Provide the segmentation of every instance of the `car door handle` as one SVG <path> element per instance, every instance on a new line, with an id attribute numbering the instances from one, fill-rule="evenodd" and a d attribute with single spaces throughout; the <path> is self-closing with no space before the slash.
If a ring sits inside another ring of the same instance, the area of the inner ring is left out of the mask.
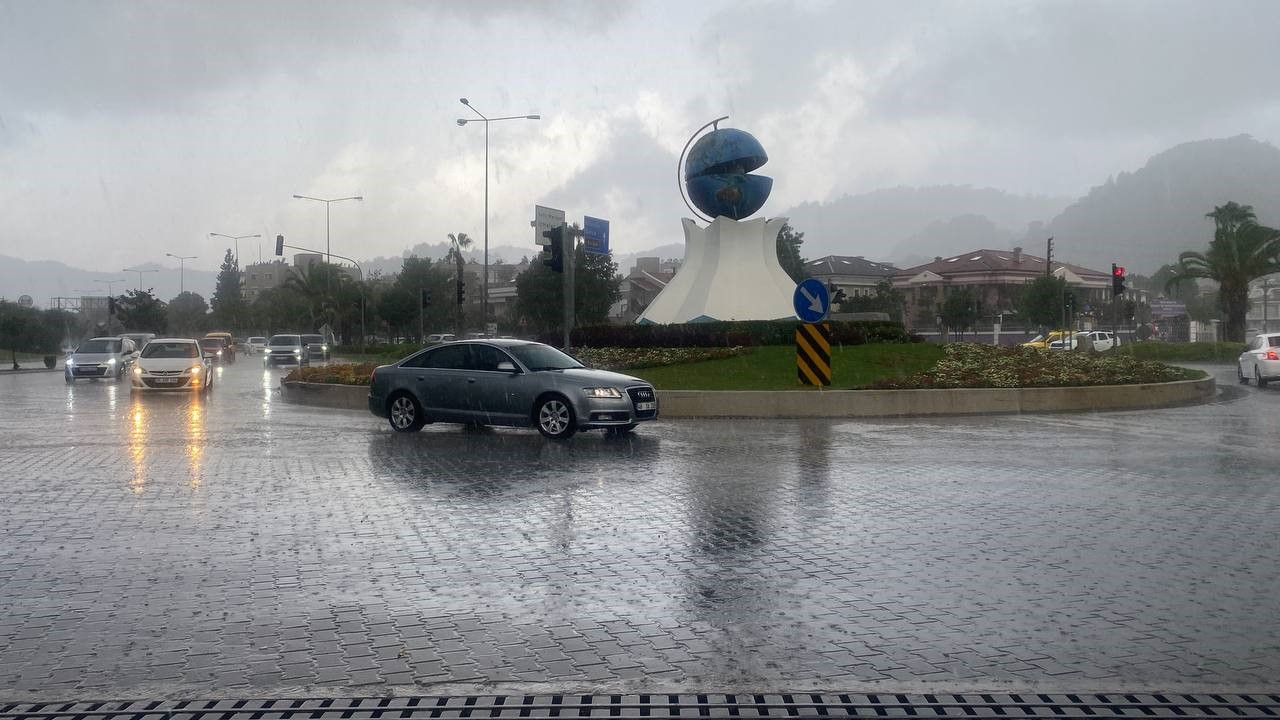
<path id="1" fill-rule="evenodd" d="M 426 377 L 422 376 L 418 376 L 415 378 L 419 381 L 424 381 Z"/>
<path id="2" fill-rule="evenodd" d="M 467 382 L 470 384 L 474 384 L 476 381 L 476 379 L 474 378 L 467 378 Z"/>

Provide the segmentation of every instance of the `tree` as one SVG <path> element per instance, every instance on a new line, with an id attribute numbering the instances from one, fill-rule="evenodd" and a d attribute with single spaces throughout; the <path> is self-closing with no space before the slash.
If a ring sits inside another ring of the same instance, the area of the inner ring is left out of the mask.
<path id="1" fill-rule="evenodd" d="M 167 331 L 168 323 L 166 305 L 153 294 L 153 289 L 143 290 L 131 290 L 116 298 L 117 318 L 127 330 L 162 334 Z"/>
<path id="2" fill-rule="evenodd" d="M 310 316 L 310 310 L 305 300 L 297 292 L 281 287 L 265 289 L 255 299 L 250 308 L 253 325 L 269 334 L 300 329 Z"/>
<path id="3" fill-rule="evenodd" d="M 1215 223 L 1214 237 L 1205 253 L 1190 251 L 1179 254 L 1175 276 L 1167 282 L 1170 287 L 1189 278 L 1206 278 L 1218 282 L 1218 308 L 1225 317 L 1223 339 L 1229 341 L 1244 342 L 1247 312 L 1250 304 L 1248 295 L 1249 283 L 1254 279 L 1280 271 L 1280 231 L 1257 224 L 1251 206 L 1229 202 L 1205 215 Z"/>
<path id="4" fill-rule="evenodd" d="M 1066 283 L 1063 278 L 1044 276 L 1037 278 L 1023 289 L 1016 303 L 1017 313 L 1027 322 L 1041 328 L 1056 327 L 1062 323 L 1063 306 Z"/>
<path id="5" fill-rule="evenodd" d="M 207 323 L 208 304 L 201 295 L 189 291 L 185 291 L 176 296 L 168 303 L 167 316 L 170 331 L 191 335 L 204 330 Z"/>
<path id="6" fill-rule="evenodd" d="M 382 293 L 377 305 L 378 316 L 387 323 L 390 335 L 397 337 L 416 335 L 416 332 L 410 332 L 409 327 L 417 331 L 416 322 L 419 318 L 419 307 L 420 295 L 408 290 L 403 287 L 395 286 Z"/>
<path id="7" fill-rule="evenodd" d="M 212 322 L 218 326 L 227 328 L 240 329 L 244 327 L 248 319 L 248 306 L 244 299 L 242 287 L 242 276 L 237 260 L 230 249 L 227 249 L 216 282 L 215 292 L 211 300 L 213 313 Z"/>
<path id="8" fill-rule="evenodd" d="M 777 237 L 776 247 L 777 256 L 780 264 L 794 282 L 799 283 L 810 276 L 805 266 L 805 260 L 800 255 L 799 248 L 803 242 L 804 232 L 798 232 L 788 224 L 784 224 Z"/>
<path id="9" fill-rule="evenodd" d="M 883 312 L 889 315 L 891 319 L 897 322 L 903 322 L 905 299 L 900 291 L 892 287 L 892 282 L 888 279 L 883 279 L 876 283 L 874 295 L 848 296 L 840 306 L 840 312 Z"/>
<path id="10" fill-rule="evenodd" d="M 424 332 L 430 332 L 457 325 L 461 317 L 461 309 L 456 302 L 455 274 L 446 262 L 433 262 L 430 258 L 410 257 L 404 258 L 400 272 L 392 287 L 403 292 L 388 305 L 394 316 L 382 316 L 394 327 L 413 328 L 415 337 L 420 312 Z M 409 296 L 412 316 L 405 320 L 395 312 L 404 307 L 404 295 Z M 423 290 L 430 292 L 431 303 L 427 308 L 419 310 Z"/>
<path id="11" fill-rule="evenodd" d="M 944 301 L 940 312 L 943 326 L 949 330 L 958 330 L 962 338 L 964 332 L 973 328 L 976 323 L 978 316 L 976 301 L 974 294 L 969 288 L 960 288 L 949 293 Z"/>
<path id="12" fill-rule="evenodd" d="M 585 252 L 579 246 L 574 253 L 574 287 L 575 326 L 599 325 L 607 322 L 611 307 L 619 299 L 621 279 L 611 253 L 601 255 Z M 532 265 L 516 279 L 516 316 L 534 332 L 548 332 L 563 326 L 563 276 L 539 262 Z"/>

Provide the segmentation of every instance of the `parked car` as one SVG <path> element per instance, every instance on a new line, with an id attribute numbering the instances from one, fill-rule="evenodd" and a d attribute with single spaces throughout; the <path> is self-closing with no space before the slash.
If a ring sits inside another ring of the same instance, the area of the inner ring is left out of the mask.
<path id="1" fill-rule="evenodd" d="M 212 361 L 219 364 L 230 363 L 234 363 L 236 359 L 234 351 L 229 347 L 225 338 L 221 337 L 206 337 L 199 340 L 198 343 L 203 352 L 211 357 Z"/>
<path id="2" fill-rule="evenodd" d="M 264 351 L 263 362 L 264 367 L 279 365 L 292 364 L 302 366 L 310 366 L 310 356 L 306 346 L 302 341 L 300 335 L 294 334 L 274 335 L 269 339 Z"/>
<path id="3" fill-rule="evenodd" d="M 136 345 L 130 339 L 123 337 L 98 337 L 82 342 L 66 359 L 64 367 L 64 378 L 67 383 L 73 383 L 78 379 L 90 378 L 118 380 L 125 375 L 137 355 Z"/>
<path id="4" fill-rule="evenodd" d="M 618 433 L 630 432 L 639 423 L 657 418 L 659 404 L 653 387 L 641 379 L 619 373 L 589 369 L 555 348 L 539 343 L 516 340 L 460 341 L 429 347 L 397 363 L 376 368 L 371 376 L 368 406 L 373 415 L 386 418 L 396 432 L 414 432 L 431 422 L 452 422 L 487 425 L 534 426 L 546 437 L 562 440 L 579 430 L 605 429 Z"/>
<path id="5" fill-rule="evenodd" d="M 1048 349 L 1053 342 L 1059 342 L 1058 348 L 1060 349 L 1064 337 L 1068 335 L 1068 331 L 1058 330 L 1046 334 L 1038 335 L 1031 340 L 1022 344 L 1023 347 L 1032 347 L 1042 349 Z"/>
<path id="6" fill-rule="evenodd" d="M 330 357 L 330 347 L 323 336 L 319 334 L 304 334 L 299 337 L 307 348 L 310 358 L 314 359 L 318 358 L 327 361 Z"/>
<path id="7" fill-rule="evenodd" d="M 426 336 L 426 344 L 434 344 L 452 342 L 456 339 L 454 334 L 448 333 L 439 333 Z"/>
<path id="8" fill-rule="evenodd" d="M 1075 350 L 1085 347 L 1084 333 L 1071 333 L 1071 334 L 1059 337 L 1058 339 L 1050 341 L 1047 346 L 1049 350 L 1061 350 L 1065 348 L 1069 350 Z"/>
<path id="9" fill-rule="evenodd" d="M 1120 342 L 1118 336 L 1109 331 L 1090 331 L 1079 335 L 1081 347 L 1088 347 L 1088 343 L 1092 343 L 1092 349 L 1098 352 L 1104 352 L 1109 351 L 1119 346 Z"/>
<path id="10" fill-rule="evenodd" d="M 1272 380 L 1280 380 L 1280 333 L 1262 333 L 1256 335 L 1244 349 L 1237 362 L 1238 381 L 1246 385 L 1251 378 L 1259 388 L 1264 387 Z"/>
<path id="11" fill-rule="evenodd" d="M 246 349 L 249 354 L 259 354 L 263 352 L 267 344 L 267 337 L 255 336 L 253 337 L 249 337 L 246 342 Z"/>
<path id="12" fill-rule="evenodd" d="M 189 390 L 199 392 L 208 392 L 214 380 L 213 357 L 202 351 L 204 341 L 182 338 L 163 338 L 151 340 L 142 351 L 131 373 L 131 390 L 136 391 L 163 390 Z"/>

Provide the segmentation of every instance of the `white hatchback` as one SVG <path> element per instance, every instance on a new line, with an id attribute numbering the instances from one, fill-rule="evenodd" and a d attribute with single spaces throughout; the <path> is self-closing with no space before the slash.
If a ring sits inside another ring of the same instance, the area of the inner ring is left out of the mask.
<path id="1" fill-rule="evenodd" d="M 1247 383 L 1251 378 L 1258 387 L 1265 387 L 1270 380 L 1280 380 L 1280 333 L 1256 334 L 1239 357 L 1237 365 L 1239 383 Z"/>
<path id="2" fill-rule="evenodd" d="M 195 339 L 179 338 L 159 338 L 150 341 L 143 350 L 131 372 L 131 387 L 133 391 L 166 390 L 183 390 L 207 393 L 213 381 L 211 356 L 204 354 L 199 343 Z"/>

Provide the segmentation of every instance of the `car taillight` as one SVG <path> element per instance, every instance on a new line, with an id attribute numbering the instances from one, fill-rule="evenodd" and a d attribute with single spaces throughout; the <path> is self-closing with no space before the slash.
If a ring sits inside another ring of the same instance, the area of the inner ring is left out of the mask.
<path id="1" fill-rule="evenodd" d="M 376 368 L 371 372 L 370 379 L 370 384 L 372 385 L 376 376 L 377 368 Z"/>
<path id="2" fill-rule="evenodd" d="M 1272 349 L 1267 350 L 1266 359 L 1269 360 L 1280 360 L 1280 356 L 1278 356 L 1276 350 Z"/>

